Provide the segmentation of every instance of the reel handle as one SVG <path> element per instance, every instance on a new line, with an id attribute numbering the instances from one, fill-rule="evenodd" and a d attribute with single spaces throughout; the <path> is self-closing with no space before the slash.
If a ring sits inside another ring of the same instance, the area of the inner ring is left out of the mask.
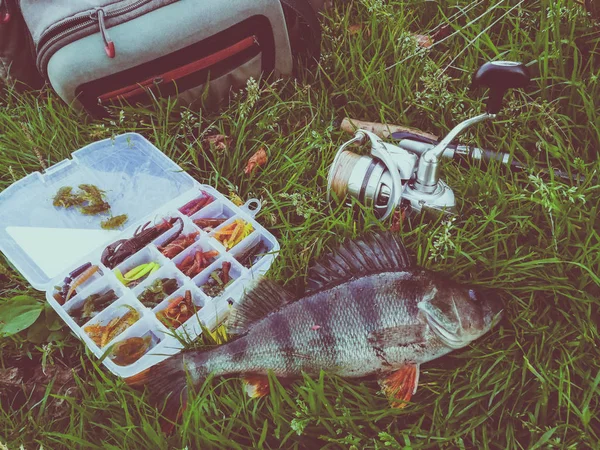
<path id="1" fill-rule="evenodd" d="M 529 84 L 531 77 L 527 68 L 523 63 L 508 61 L 493 61 L 482 65 L 474 75 L 472 83 L 472 88 L 483 87 L 488 87 L 490 90 L 489 98 L 487 104 L 487 112 L 494 115 L 499 113 L 502 107 L 502 102 L 505 95 L 509 89 L 522 88 Z"/>

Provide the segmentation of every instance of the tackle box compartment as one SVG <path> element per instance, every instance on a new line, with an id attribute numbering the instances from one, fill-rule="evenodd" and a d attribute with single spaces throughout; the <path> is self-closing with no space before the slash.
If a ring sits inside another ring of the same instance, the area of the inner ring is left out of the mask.
<path id="1" fill-rule="evenodd" d="M 278 240 L 254 219 L 261 206 L 257 199 L 251 199 L 241 206 L 237 206 L 213 187 L 199 183 L 142 136 L 136 133 L 128 133 L 90 144 L 72 153 L 72 159 L 59 162 L 42 173 L 35 172 L 14 183 L 0 193 L 0 249 L 7 259 L 36 289 L 45 291 L 47 301 L 72 330 L 114 375 L 125 377 L 134 375 L 181 351 L 186 343 L 200 337 L 202 329 L 215 330 L 227 317 L 230 307 L 241 298 L 247 288 L 270 268 L 279 250 Z M 105 191 L 106 201 L 111 205 L 110 214 L 84 215 L 75 209 L 55 207 L 52 201 L 61 187 L 69 186 L 75 189 L 82 184 L 92 184 Z M 176 221 L 151 241 L 111 268 L 101 262 L 104 250 L 113 242 L 130 238 L 139 230 L 166 222 Z M 68 299 L 56 295 L 71 272 L 86 264 L 98 267 L 91 277 L 75 289 Z M 183 224 L 182 236 L 191 236 L 186 248 L 173 247 L 167 257 L 160 250 L 164 244 Z M 218 231 L 233 223 L 244 224 L 242 240 L 233 245 Z M 192 272 L 179 270 L 187 256 L 197 257 L 198 250 L 212 257 Z M 132 269 L 153 262 L 152 271 L 127 285 L 121 276 Z M 100 221 L 121 214 L 128 214 L 127 222 L 118 230 L 103 230 Z M 156 296 L 156 304 L 149 302 L 143 293 L 158 289 L 158 280 L 170 280 L 171 292 Z M 202 196 L 209 196 L 213 199 L 191 215 L 181 207 Z M 214 287 L 227 266 L 231 280 L 227 285 Z M 90 312 L 85 308 L 100 298 L 103 302 L 100 310 Z M 205 227 L 206 219 L 218 219 L 223 222 L 213 227 Z M 177 317 L 168 316 L 176 308 L 166 309 L 183 303 Z M 253 258 L 244 257 L 250 249 L 259 249 Z M 113 354 L 118 349 L 128 357 Z"/>

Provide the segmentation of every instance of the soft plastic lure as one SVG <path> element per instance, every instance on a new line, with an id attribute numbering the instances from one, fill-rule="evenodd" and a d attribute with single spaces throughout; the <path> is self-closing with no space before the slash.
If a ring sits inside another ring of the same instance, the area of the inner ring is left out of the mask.
<path id="1" fill-rule="evenodd" d="M 253 229 L 252 225 L 241 219 L 236 219 L 235 221 L 216 231 L 214 237 L 222 243 L 228 250 L 232 248 L 252 233 Z"/>
<path id="2" fill-rule="evenodd" d="M 199 274 L 203 270 L 210 265 L 214 258 L 218 256 L 218 251 L 214 250 L 206 251 L 198 250 L 194 253 L 191 253 L 184 258 L 176 267 L 187 276 L 192 278 Z"/>
<path id="3" fill-rule="evenodd" d="M 130 285 L 135 282 L 139 283 L 140 282 L 147 277 L 158 270 L 160 268 L 160 264 L 155 262 L 150 262 L 148 263 L 142 264 L 130 270 L 123 275 L 119 269 L 115 269 L 114 272 L 116 276 L 122 284 L 126 286 Z"/>
<path id="4" fill-rule="evenodd" d="M 212 297 L 216 297 L 222 293 L 229 285 L 233 281 L 230 275 L 231 266 L 230 262 L 224 261 L 221 269 L 216 270 L 212 272 L 206 283 L 202 286 L 202 290 L 208 295 Z"/>
<path id="5" fill-rule="evenodd" d="M 159 251 L 165 256 L 169 258 L 173 258 L 195 242 L 196 238 L 199 234 L 199 232 L 193 232 L 186 235 L 181 236 L 172 242 L 166 245 L 159 247 Z"/>
<path id="6" fill-rule="evenodd" d="M 186 216 L 191 216 L 206 206 L 214 201 L 214 197 L 207 193 L 202 190 L 202 197 L 198 198 L 192 200 L 180 208 L 179 211 L 183 214 L 188 215 Z"/>
<path id="7" fill-rule="evenodd" d="M 165 309 L 156 314 L 157 318 L 166 326 L 175 328 L 183 324 L 197 312 L 200 308 L 193 303 L 192 298 L 191 291 L 187 290 L 184 296 L 179 296 L 173 299 Z"/>
<path id="8" fill-rule="evenodd" d="M 69 300 L 77 288 L 84 283 L 99 270 L 99 266 L 93 265 L 87 269 L 80 275 L 74 280 L 69 289 L 65 298 L 65 302 Z"/>
<path id="9" fill-rule="evenodd" d="M 84 330 L 97 345 L 102 348 L 118 335 L 139 320 L 141 314 L 135 309 L 128 305 L 122 305 L 130 310 L 121 316 L 113 318 L 107 325 L 95 324 L 90 325 L 84 328 Z"/>
<path id="10" fill-rule="evenodd" d="M 134 337 L 122 340 L 114 345 L 110 358 L 114 363 L 120 366 L 126 366 L 132 364 L 142 357 L 149 349 L 152 342 L 152 335 L 148 335 L 144 337 Z"/>

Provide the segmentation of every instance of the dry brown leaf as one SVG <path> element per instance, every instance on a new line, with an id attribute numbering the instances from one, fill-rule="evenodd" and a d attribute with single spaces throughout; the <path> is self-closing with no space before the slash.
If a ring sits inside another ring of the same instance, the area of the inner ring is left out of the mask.
<path id="1" fill-rule="evenodd" d="M 267 162 L 267 155 L 263 146 L 248 160 L 245 170 L 244 169 L 245 174 L 249 174 L 253 172 L 258 166 L 263 167 Z"/>
<path id="2" fill-rule="evenodd" d="M 414 34 L 414 36 L 418 46 L 422 48 L 428 48 L 432 46 L 433 45 L 433 41 L 430 36 Z"/>
<path id="3" fill-rule="evenodd" d="M 390 231 L 396 233 L 400 231 L 401 229 L 401 222 L 402 214 L 400 209 L 396 209 L 393 214 L 392 217 L 392 223 L 390 227 Z"/>
<path id="4" fill-rule="evenodd" d="M 23 385 L 23 373 L 19 368 L 13 367 L 14 368 L 0 369 L 0 392 L 2 394 L 3 388 L 12 387 L 18 387 Z"/>
<path id="5" fill-rule="evenodd" d="M 395 232 L 395 233 L 400 232 L 402 228 L 402 224 L 405 222 L 409 207 L 403 205 L 395 210 L 392 216 L 392 222 L 390 227 L 390 231 Z"/>
<path id="6" fill-rule="evenodd" d="M 364 29 L 362 24 L 353 24 L 348 27 L 349 34 L 351 35 L 355 35 L 361 33 Z M 366 28 L 366 32 L 369 37 L 371 36 L 371 30 L 368 28 Z"/>
<path id="7" fill-rule="evenodd" d="M 349 33 L 349 34 L 353 35 L 359 33 L 362 29 L 362 24 L 352 24 L 354 25 L 350 25 L 348 29 Z"/>
<path id="8" fill-rule="evenodd" d="M 208 136 L 203 140 L 211 146 L 214 146 L 217 150 L 222 151 L 226 150 L 229 146 L 232 139 L 227 136 L 219 134 L 215 135 Z"/>

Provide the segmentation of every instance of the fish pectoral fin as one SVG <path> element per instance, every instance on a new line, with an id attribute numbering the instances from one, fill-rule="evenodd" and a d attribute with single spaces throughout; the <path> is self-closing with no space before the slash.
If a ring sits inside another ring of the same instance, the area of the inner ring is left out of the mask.
<path id="1" fill-rule="evenodd" d="M 399 369 L 393 372 L 389 372 L 381 375 L 378 381 L 382 389 L 390 399 L 392 407 L 397 408 L 404 408 L 410 400 L 412 396 L 417 391 L 419 376 L 419 364 L 406 364 Z"/>
<path id="2" fill-rule="evenodd" d="M 407 325 L 380 329 L 370 333 L 367 339 L 370 344 L 376 349 L 384 349 L 389 347 L 404 346 L 425 343 L 424 333 L 425 331 L 425 325 L 421 324 L 417 324 L 415 325 Z"/>
<path id="3" fill-rule="evenodd" d="M 244 376 L 243 379 L 245 386 L 245 390 L 249 397 L 254 398 L 258 398 L 266 396 L 270 393 L 270 389 L 268 376 L 264 375 L 255 375 L 253 374 Z"/>

